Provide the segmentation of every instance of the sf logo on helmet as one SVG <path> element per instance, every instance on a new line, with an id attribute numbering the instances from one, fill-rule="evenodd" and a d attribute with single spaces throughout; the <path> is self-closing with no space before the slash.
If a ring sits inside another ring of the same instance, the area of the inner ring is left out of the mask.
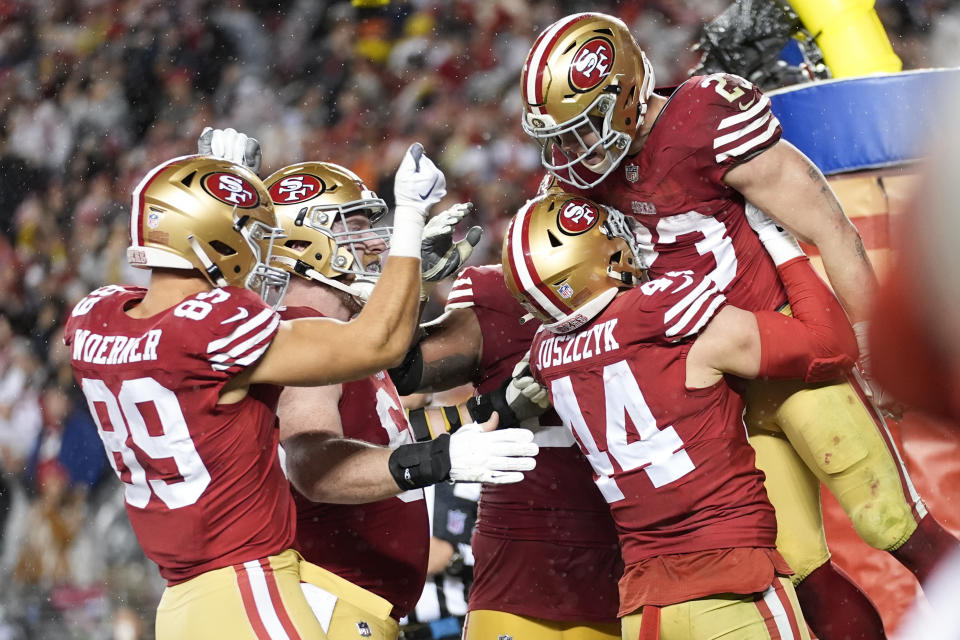
<path id="1" fill-rule="evenodd" d="M 572 65 L 570 69 L 570 83 L 573 88 L 580 91 L 588 91 L 600 84 L 610 71 L 613 60 L 613 48 L 609 41 L 604 38 L 596 37 L 583 44 L 574 55 Z"/>
<path id="2" fill-rule="evenodd" d="M 325 190 L 321 181 L 315 176 L 308 174 L 296 174 L 286 177 L 273 185 L 269 190 L 271 197 L 275 203 L 284 204 L 303 202 L 317 196 Z"/>
<path id="3" fill-rule="evenodd" d="M 599 214 L 596 208 L 591 204 L 582 200 L 572 199 L 563 204 L 558 215 L 558 225 L 563 232 L 569 235 L 578 235 L 584 233 L 594 226 L 598 219 Z"/>
<path id="4" fill-rule="evenodd" d="M 253 208 L 259 205 L 259 196 L 256 189 L 251 184 L 241 177 L 230 173 L 221 173 L 208 174 L 203 180 L 203 187 L 210 195 L 224 203 L 242 208 Z"/>

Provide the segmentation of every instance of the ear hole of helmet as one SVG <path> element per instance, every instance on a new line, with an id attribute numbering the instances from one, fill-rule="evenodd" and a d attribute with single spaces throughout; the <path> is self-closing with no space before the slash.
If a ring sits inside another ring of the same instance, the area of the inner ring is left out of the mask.
<path id="1" fill-rule="evenodd" d="M 221 241 L 217 240 L 213 240 L 209 242 L 211 247 L 219 253 L 224 256 L 228 256 L 236 254 L 236 250 L 225 243 Z"/>

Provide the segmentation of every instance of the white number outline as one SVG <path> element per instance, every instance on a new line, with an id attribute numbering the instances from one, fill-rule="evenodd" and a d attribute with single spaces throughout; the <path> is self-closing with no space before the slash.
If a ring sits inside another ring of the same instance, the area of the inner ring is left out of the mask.
<path id="1" fill-rule="evenodd" d="M 401 445 L 414 443 L 414 435 L 408 421 L 404 420 L 405 426 L 401 429 L 390 414 L 390 409 L 397 411 L 401 416 L 405 415 L 402 407 L 398 406 L 387 390 L 378 386 L 376 394 L 376 412 L 380 420 L 381 426 L 388 434 L 388 448 L 395 449 Z M 423 489 L 413 489 L 401 493 L 396 497 L 407 503 L 424 499 Z"/>
<path id="2" fill-rule="evenodd" d="M 696 468 L 684 448 L 684 443 L 672 425 L 660 429 L 626 360 L 621 360 L 605 366 L 603 372 L 606 423 L 605 430 L 606 450 L 601 449 L 584 418 L 569 375 L 559 378 L 551 383 L 551 393 L 555 409 L 567 426 L 573 430 L 595 472 L 597 486 L 608 503 L 617 502 L 625 497 L 614 477 L 614 460 L 623 472 L 640 469 L 648 476 L 655 489 L 682 478 Z M 636 427 L 640 439 L 634 442 L 627 442 L 626 419 L 627 414 Z"/>
<path id="3" fill-rule="evenodd" d="M 81 379 L 81 387 L 107 452 L 108 459 L 117 475 L 125 485 L 125 501 L 135 508 L 146 508 L 153 494 L 172 510 L 195 504 L 211 482 L 210 475 L 198 453 L 191 437 L 179 402 L 175 394 L 151 377 L 124 380 L 116 397 L 102 380 L 87 378 Z M 146 471 L 138 459 L 134 447 L 146 457 L 154 460 L 172 458 L 183 481 L 170 483 L 158 478 L 148 479 Z M 137 405 L 153 402 L 163 430 L 162 435 L 153 436 L 148 432 L 144 418 Z M 112 430 L 105 430 L 95 406 L 97 402 L 104 403 Z M 130 475 L 130 481 L 124 480 L 113 453 L 119 454 Z M 127 444 L 128 438 L 135 447 Z"/>

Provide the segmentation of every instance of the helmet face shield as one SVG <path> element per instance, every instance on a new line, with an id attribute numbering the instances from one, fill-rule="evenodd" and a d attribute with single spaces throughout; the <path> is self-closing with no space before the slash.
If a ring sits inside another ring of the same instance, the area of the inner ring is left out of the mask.
<path id="1" fill-rule="evenodd" d="M 616 97 L 611 94 L 601 94 L 584 112 L 558 125 L 548 125 L 546 117 L 529 114 L 521 121 L 524 131 L 539 142 L 541 149 L 541 162 L 546 169 L 560 180 L 577 187 L 586 189 L 597 185 L 615 169 L 628 151 L 631 141 L 630 135 L 612 129 L 611 118 Z"/>
<path id="2" fill-rule="evenodd" d="M 245 220 L 240 216 L 236 223 L 240 233 L 253 253 L 257 261 L 245 282 L 245 287 L 258 293 L 265 303 L 275 309 L 281 304 L 289 282 L 289 274 L 280 268 L 269 266 L 272 258 L 275 242 L 286 237 L 281 227 L 272 227 L 258 220 Z"/>
<path id="3" fill-rule="evenodd" d="M 328 236 L 336 247 L 329 266 L 335 273 L 366 279 L 377 279 L 382 271 L 382 254 L 388 251 L 392 227 L 372 226 L 375 222 L 381 219 L 386 210 L 386 205 L 382 199 L 376 198 L 343 205 L 319 205 L 309 211 L 304 221 L 304 225 Z"/>

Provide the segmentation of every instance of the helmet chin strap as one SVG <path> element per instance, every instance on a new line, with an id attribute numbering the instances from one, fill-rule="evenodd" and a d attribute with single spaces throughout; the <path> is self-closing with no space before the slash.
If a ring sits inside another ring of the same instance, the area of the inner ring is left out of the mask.
<path id="1" fill-rule="evenodd" d="M 190 235 L 187 239 L 192 249 L 204 267 L 205 274 L 214 286 L 219 287 L 223 287 L 227 286 L 227 282 L 224 277 L 220 268 L 211 261 L 209 257 L 204 251 L 194 235 Z"/>
<path id="2" fill-rule="evenodd" d="M 311 268 L 301 269 L 297 269 L 296 261 L 291 258 L 279 256 L 274 256 L 273 261 L 286 265 L 298 273 L 317 282 L 324 284 L 343 292 L 351 296 L 361 305 L 365 304 L 372 290 L 372 282 L 369 286 L 364 286 L 358 287 L 345 284 L 336 279 L 330 278 L 322 274 Z M 367 285 L 366 281 L 361 283 L 361 285 Z"/>

